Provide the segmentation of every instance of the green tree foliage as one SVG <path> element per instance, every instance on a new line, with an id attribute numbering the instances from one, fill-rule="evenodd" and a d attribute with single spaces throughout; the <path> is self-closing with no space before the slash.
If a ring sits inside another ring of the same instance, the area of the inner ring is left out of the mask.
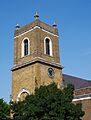
<path id="1" fill-rule="evenodd" d="M 13 115 L 21 120 L 81 120 L 81 118 L 84 114 L 84 112 L 82 110 L 82 105 L 80 104 L 74 104 L 72 103 L 74 87 L 72 85 L 68 85 L 67 87 L 62 90 L 58 89 L 56 83 L 55 85 L 54 83 L 47 86 L 42 86 L 38 89 L 36 89 L 35 93 L 36 94 L 27 96 L 25 100 L 21 102 L 15 103 L 14 102 L 13 109 L 16 115 Z"/>
<path id="2" fill-rule="evenodd" d="M 10 107 L 6 102 L 5 103 L 3 99 L 0 99 L 0 119 L 3 118 L 5 118 L 10 115 Z"/>

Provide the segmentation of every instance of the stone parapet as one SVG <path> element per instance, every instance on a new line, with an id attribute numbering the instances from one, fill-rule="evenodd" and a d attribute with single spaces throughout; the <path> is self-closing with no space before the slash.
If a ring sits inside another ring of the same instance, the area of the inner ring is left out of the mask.
<path id="1" fill-rule="evenodd" d="M 20 35 L 21 34 L 22 34 L 35 28 L 36 27 L 38 27 L 42 30 L 44 30 L 48 32 L 52 33 L 56 35 L 58 35 L 58 29 L 57 28 L 53 28 L 53 27 L 47 24 L 40 21 L 40 20 L 36 20 L 32 22 L 21 28 L 17 30 L 16 30 L 14 35 L 15 37 Z"/>

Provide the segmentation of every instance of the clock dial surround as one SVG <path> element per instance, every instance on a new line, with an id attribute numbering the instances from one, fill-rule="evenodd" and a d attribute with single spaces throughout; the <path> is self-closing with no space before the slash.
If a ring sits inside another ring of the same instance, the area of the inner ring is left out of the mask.
<path id="1" fill-rule="evenodd" d="M 54 69 L 52 68 L 48 68 L 48 73 L 49 77 L 53 78 L 54 76 Z"/>

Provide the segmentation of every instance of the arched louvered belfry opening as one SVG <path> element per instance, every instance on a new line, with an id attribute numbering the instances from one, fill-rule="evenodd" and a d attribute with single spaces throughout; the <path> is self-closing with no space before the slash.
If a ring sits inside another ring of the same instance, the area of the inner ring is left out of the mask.
<path id="1" fill-rule="evenodd" d="M 44 54 L 46 54 L 50 56 L 52 56 L 52 42 L 50 38 L 48 37 L 47 36 L 44 40 Z"/>
<path id="2" fill-rule="evenodd" d="M 28 38 L 24 38 L 22 42 L 22 57 L 26 56 L 30 54 L 30 42 Z"/>

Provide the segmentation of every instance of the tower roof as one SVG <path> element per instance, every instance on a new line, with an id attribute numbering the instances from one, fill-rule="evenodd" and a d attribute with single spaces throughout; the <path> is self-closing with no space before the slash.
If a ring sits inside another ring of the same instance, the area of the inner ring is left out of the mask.
<path id="1" fill-rule="evenodd" d="M 15 34 L 15 37 L 20 35 L 24 33 L 34 29 L 37 28 L 42 29 L 40 30 L 47 31 L 49 33 L 51 33 L 55 35 L 56 36 L 58 36 L 58 29 L 53 27 L 54 26 L 51 26 L 43 22 L 38 19 L 35 19 L 34 21 L 28 24 L 23 27 L 22 27 L 17 30 L 16 29 L 14 36 Z"/>

